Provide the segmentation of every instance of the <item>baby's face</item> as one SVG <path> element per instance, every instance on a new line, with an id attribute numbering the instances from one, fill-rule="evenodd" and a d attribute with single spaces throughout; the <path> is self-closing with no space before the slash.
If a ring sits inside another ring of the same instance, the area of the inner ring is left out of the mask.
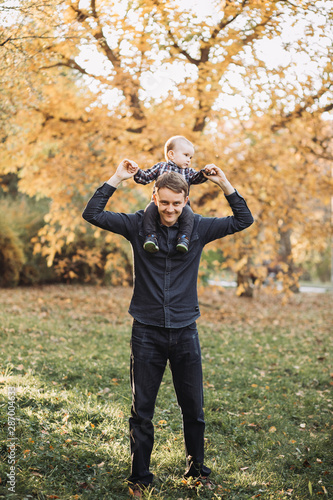
<path id="1" fill-rule="evenodd" d="M 179 140 L 176 144 L 173 150 L 170 150 L 168 154 L 169 159 L 173 161 L 177 166 L 184 169 L 190 167 L 191 160 L 194 154 L 194 148 L 189 144 L 184 141 Z"/>

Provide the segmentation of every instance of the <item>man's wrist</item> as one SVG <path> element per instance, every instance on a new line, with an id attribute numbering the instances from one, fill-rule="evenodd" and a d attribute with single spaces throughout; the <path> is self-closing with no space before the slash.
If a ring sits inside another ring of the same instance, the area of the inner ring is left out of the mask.
<path id="1" fill-rule="evenodd" d="M 234 193 L 235 192 L 235 188 L 232 186 L 230 182 L 226 180 L 227 181 L 222 182 L 222 180 L 219 184 L 220 188 L 221 188 L 225 195 L 227 195 L 227 196 Z"/>
<path id="2" fill-rule="evenodd" d="M 121 178 L 116 174 L 114 174 L 106 183 L 111 186 L 115 188 L 117 188 L 121 183 L 123 179 Z"/>

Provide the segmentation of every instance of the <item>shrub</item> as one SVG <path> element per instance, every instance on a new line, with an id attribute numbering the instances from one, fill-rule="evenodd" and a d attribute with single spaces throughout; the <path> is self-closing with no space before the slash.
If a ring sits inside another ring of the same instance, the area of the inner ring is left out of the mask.
<path id="1" fill-rule="evenodd" d="M 4 194 L 0 200 L 0 215 L 2 223 L 0 227 L 1 239 L 0 249 L 1 257 L 1 277 L 0 286 L 6 286 L 29 285 L 45 282 L 51 282 L 55 280 L 55 274 L 54 270 L 47 267 L 45 258 L 40 255 L 34 255 L 33 248 L 32 238 L 37 235 L 38 231 L 44 224 L 44 216 L 47 211 L 47 200 L 37 201 L 22 195 L 18 195 L 14 197 Z"/>
<path id="2" fill-rule="evenodd" d="M 15 286 L 19 283 L 20 275 L 22 269 L 25 261 L 24 253 L 20 239 L 10 227 L 7 221 L 2 218 L 0 221 L 0 286 L 4 287 Z"/>

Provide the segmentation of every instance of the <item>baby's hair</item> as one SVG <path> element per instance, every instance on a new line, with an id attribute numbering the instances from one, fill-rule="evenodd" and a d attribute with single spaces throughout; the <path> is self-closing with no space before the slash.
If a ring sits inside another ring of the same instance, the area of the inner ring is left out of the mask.
<path id="1" fill-rule="evenodd" d="M 193 144 L 187 139 L 184 136 L 178 135 L 170 138 L 166 141 L 164 150 L 166 159 L 168 162 L 168 152 L 175 149 L 178 141 L 180 142 L 181 141 L 185 142 L 189 145 L 193 147 Z"/>

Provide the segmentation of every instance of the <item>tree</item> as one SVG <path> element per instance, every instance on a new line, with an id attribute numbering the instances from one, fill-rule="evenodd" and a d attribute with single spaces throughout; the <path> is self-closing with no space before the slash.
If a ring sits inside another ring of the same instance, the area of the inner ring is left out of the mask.
<path id="1" fill-rule="evenodd" d="M 11 16 L 4 27 L 0 42 L 4 53 L 3 122 L 0 168 L 2 172 L 19 171 L 20 188 L 29 195 L 47 196 L 52 199 L 51 210 L 41 235 L 42 250 L 49 255 L 49 262 L 85 228 L 80 217 L 84 200 L 96 184 L 96 178 L 108 178 L 110 167 L 125 156 L 132 157 L 144 167 L 160 161 L 163 144 L 168 137 L 180 132 L 189 137 L 197 147 L 196 166 L 216 161 L 233 177 L 255 209 L 257 228 L 250 237 L 240 238 L 236 249 L 223 245 L 224 254 L 237 262 L 236 268 L 246 288 L 254 268 L 261 281 L 263 254 L 271 260 L 279 253 L 277 242 L 292 238 L 300 229 L 311 212 L 309 193 L 315 192 L 316 204 L 325 205 L 327 188 L 331 189 L 327 165 L 331 156 L 326 122 L 321 117 L 333 108 L 330 102 L 332 72 L 326 31 L 331 22 L 328 3 L 254 0 L 211 2 L 211 10 L 206 14 L 183 8 L 172 0 L 137 0 L 118 2 L 107 0 L 34 2 L 21 2 L 16 9 L 10 8 Z M 192 190 L 193 201 L 204 213 L 215 213 L 219 204 L 214 187 L 206 185 Z M 151 189 L 127 186 L 120 209 L 127 210 L 143 206 Z M 263 56 L 263 44 L 279 44 L 287 59 L 277 65 Z M 302 183 L 302 201 L 295 203 L 295 180 Z M 294 272 L 292 259 L 286 254 L 284 259 L 289 278 Z M 297 55 L 306 56 L 307 66 L 299 73 Z M 320 178 L 319 185 L 311 170 L 314 161 Z M 300 231 L 302 238 L 309 238 L 308 233 Z M 24 65 L 25 80 L 20 77 Z M 10 11 L 5 2 L 3 12 Z M 285 28 L 291 33 L 286 40 Z M 157 91 L 166 84 L 165 91 Z M 321 235 L 328 229 L 324 225 Z"/>

